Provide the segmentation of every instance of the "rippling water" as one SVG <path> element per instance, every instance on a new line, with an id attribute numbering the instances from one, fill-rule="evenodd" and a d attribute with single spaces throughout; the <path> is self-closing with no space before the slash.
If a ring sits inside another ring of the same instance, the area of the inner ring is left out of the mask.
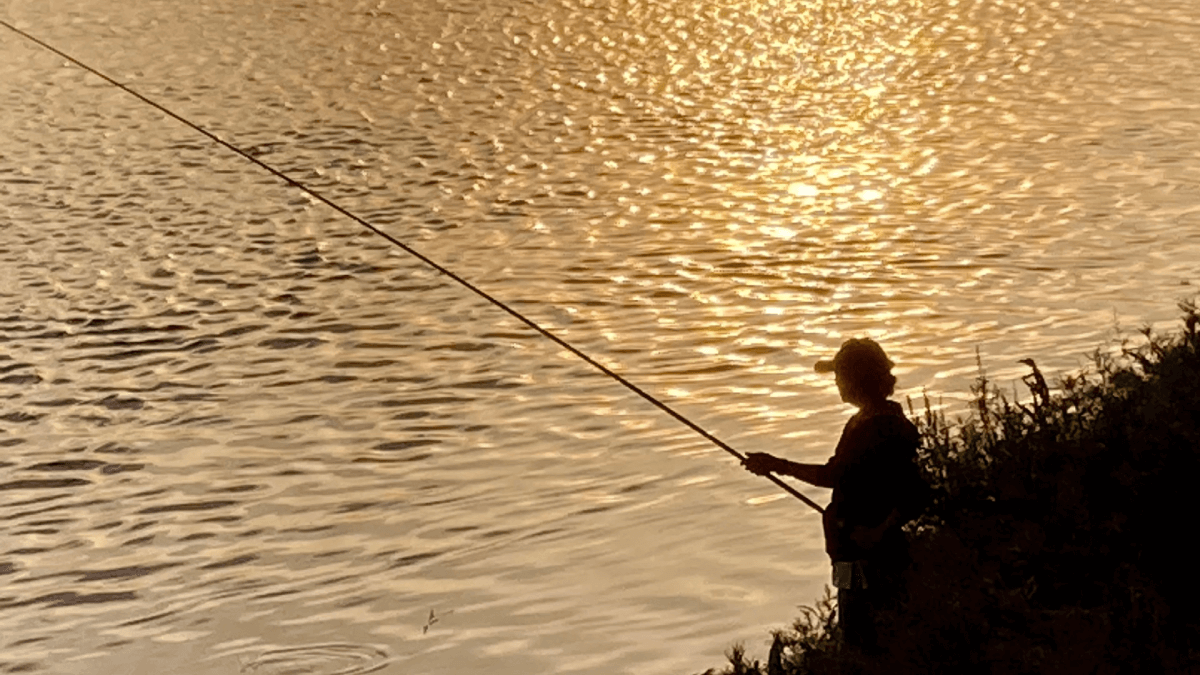
<path id="1" fill-rule="evenodd" d="M 1010 384 L 1031 356 L 1048 372 L 1068 372 L 1112 335 L 1113 323 L 1167 325 L 1200 276 L 1200 8 L 1184 0 L 827 0 L 565 0 L 158 2 L 10 1 L 0 14 L 303 181 L 471 280 L 628 376 L 737 447 L 817 461 L 828 455 L 847 410 L 810 365 L 851 335 L 874 335 L 897 361 L 903 396 L 926 392 L 958 411 L 980 353 L 991 375 Z M 828 574 L 816 517 L 698 437 L 517 323 L 368 232 L 172 120 L 7 30 L 0 31 L 0 497 L 0 671 L 68 673 L 690 673 L 716 665 L 732 641 L 758 642 L 820 593 Z"/>

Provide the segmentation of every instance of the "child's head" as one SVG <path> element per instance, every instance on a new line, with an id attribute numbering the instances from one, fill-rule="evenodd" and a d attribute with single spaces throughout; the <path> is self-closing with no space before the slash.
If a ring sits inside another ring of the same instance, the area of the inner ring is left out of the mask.
<path id="1" fill-rule="evenodd" d="M 860 406 L 885 400 L 894 393 L 896 378 L 891 374 L 892 362 L 877 343 L 868 338 L 855 338 L 846 341 L 832 360 L 824 360 L 817 363 L 814 369 L 818 372 L 834 372 L 838 387 L 844 401 Z"/>

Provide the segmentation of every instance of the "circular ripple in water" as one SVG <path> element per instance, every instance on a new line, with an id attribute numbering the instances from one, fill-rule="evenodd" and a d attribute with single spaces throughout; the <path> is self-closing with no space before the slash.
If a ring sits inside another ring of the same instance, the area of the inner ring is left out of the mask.
<path id="1" fill-rule="evenodd" d="M 384 650 L 364 645 L 344 644 L 320 644 L 276 649 L 265 651 L 252 660 L 242 665 L 241 672 L 259 675 L 293 675 L 302 673 L 306 675 L 358 675 L 377 671 L 388 665 L 388 654 Z"/>

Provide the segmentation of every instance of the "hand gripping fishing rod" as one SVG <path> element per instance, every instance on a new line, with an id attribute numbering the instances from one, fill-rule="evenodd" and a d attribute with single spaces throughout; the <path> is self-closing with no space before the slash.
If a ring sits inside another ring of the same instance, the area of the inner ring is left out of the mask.
<path id="1" fill-rule="evenodd" d="M 298 189 L 389 242 L 469 290 L 606 375 L 742 462 L 747 458 L 735 449 L 652 395 L 506 304 L 450 270 L 313 189 L 186 118 L 55 47 L 1 19 L 0 25 L 55 54 L 174 119 L 273 175 L 290 186 Z M 820 513 L 825 512 L 819 505 L 774 475 L 766 474 L 766 478 Z"/>

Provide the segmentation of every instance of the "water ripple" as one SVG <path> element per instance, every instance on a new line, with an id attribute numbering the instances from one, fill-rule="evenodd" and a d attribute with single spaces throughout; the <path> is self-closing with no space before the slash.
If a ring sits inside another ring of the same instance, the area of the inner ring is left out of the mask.
<path id="1" fill-rule="evenodd" d="M 283 675 L 287 673 L 310 673 L 314 675 L 359 675 L 381 670 L 388 665 L 388 654 L 384 650 L 362 645 L 340 644 L 319 644 L 266 650 L 242 665 L 241 672 L 268 675 Z"/>
<path id="2" fill-rule="evenodd" d="M 619 0 L 351 2 L 243 3 L 51 1 L 10 6 L 4 15 L 295 176 L 503 299 L 736 446 L 815 461 L 826 457 L 847 410 L 810 364 L 853 334 L 880 338 L 898 365 L 902 396 L 928 393 L 955 412 L 976 372 L 977 348 L 993 380 L 1013 384 L 1032 355 L 1047 374 L 1075 368 L 1118 322 L 1164 324 L 1198 281 L 1200 91 L 1198 9 L 1183 0 L 1033 3 L 1022 0 L 753 2 Z M 126 672 L 129 663 L 172 662 L 182 672 L 490 672 L 696 672 L 719 663 L 726 643 L 758 639 L 818 592 L 828 578 L 819 525 L 711 446 L 510 319 L 360 228 L 92 77 L 15 38 L 0 42 L 0 92 L 13 114 L 0 117 L 0 271 L 0 491 L 3 669 Z M 180 665 L 180 647 L 212 659 Z M 430 626 L 429 607 L 456 609 Z"/>

